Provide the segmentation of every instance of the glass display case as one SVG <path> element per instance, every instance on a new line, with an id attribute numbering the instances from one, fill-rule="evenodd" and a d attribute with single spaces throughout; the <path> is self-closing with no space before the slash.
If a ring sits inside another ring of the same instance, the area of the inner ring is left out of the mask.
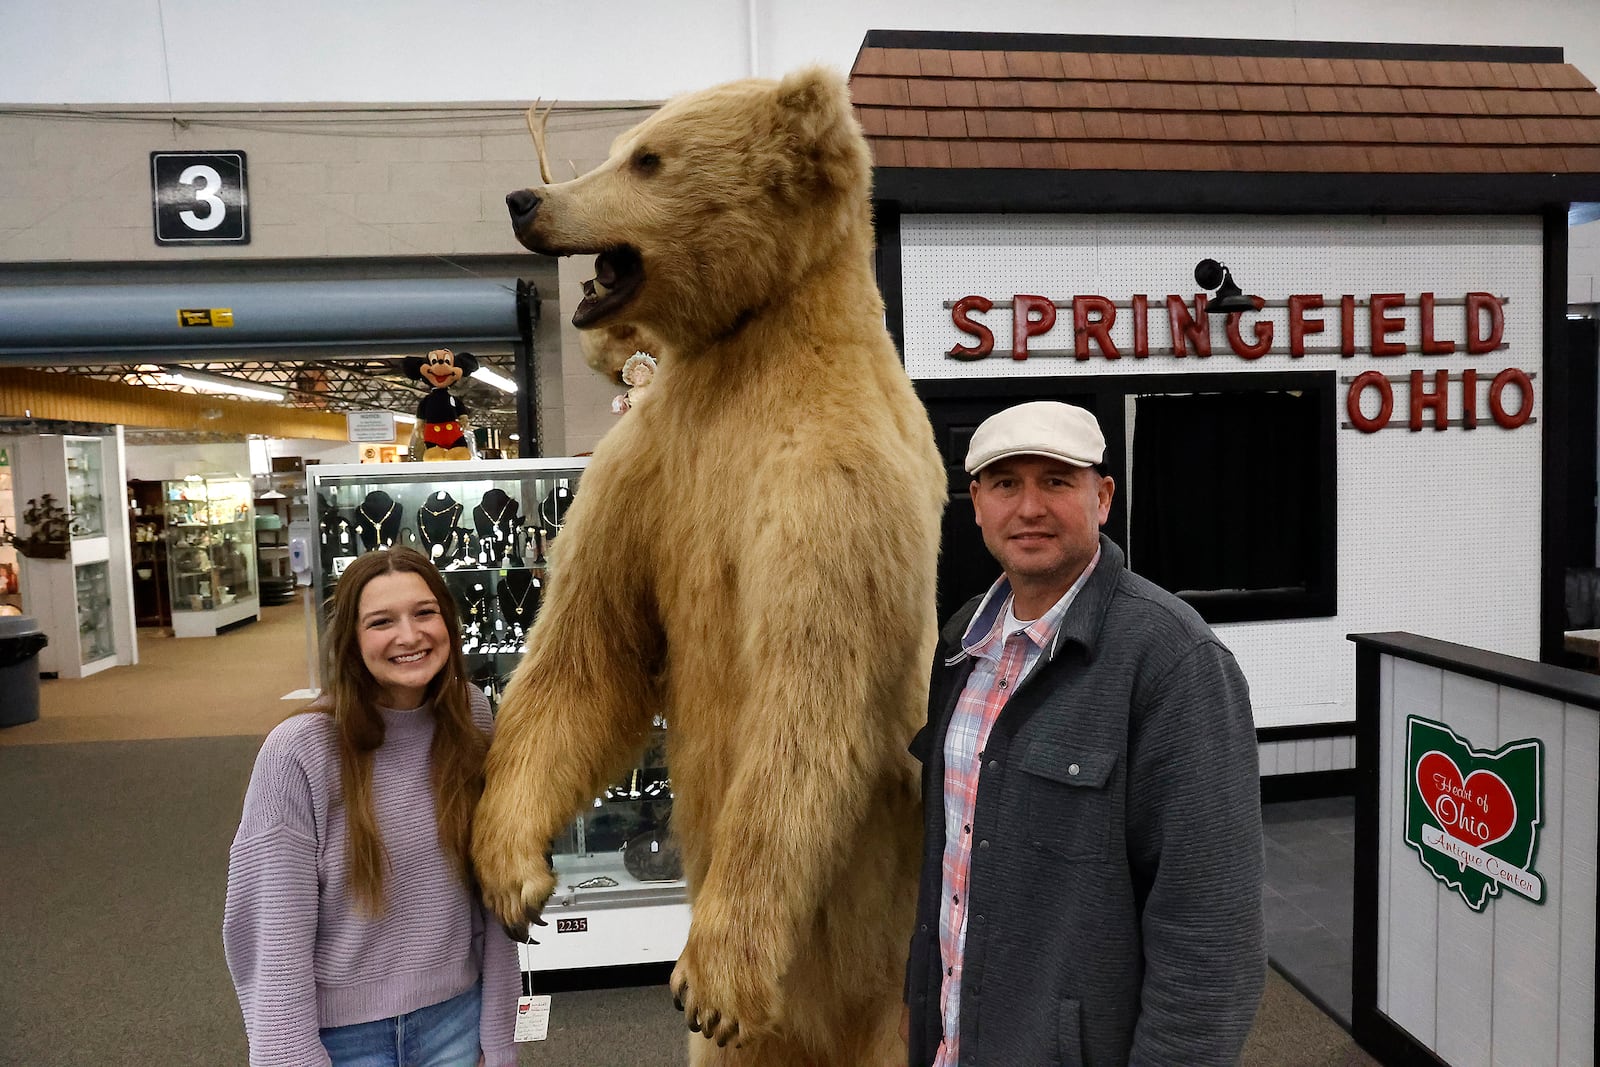
<path id="1" fill-rule="evenodd" d="M 180 637 L 212 636 L 255 620 L 260 615 L 257 593 L 253 489 L 250 481 L 240 476 L 193 476 L 163 483 L 164 534 L 168 540 L 169 599 L 174 636 Z"/>
<path id="2" fill-rule="evenodd" d="M 107 531 L 103 489 L 104 477 L 101 442 L 98 438 L 68 437 L 64 442 L 66 481 L 68 491 L 70 522 L 70 535 L 74 540 L 105 536 Z"/>
<path id="3" fill-rule="evenodd" d="M 103 435 L 45 434 L 0 438 L 10 483 L 8 526 L 23 539 L 8 558 L 0 558 L 0 580 L 7 588 L 20 587 L 23 613 L 36 618 L 50 642 L 39 653 L 39 672 L 47 677 L 81 678 L 109 668 L 138 662 L 127 508 L 123 507 L 124 447 L 120 429 L 113 428 Z"/>
<path id="4" fill-rule="evenodd" d="M 307 470 L 316 539 L 312 547 L 317 603 L 326 604 L 347 565 L 365 551 L 405 544 L 433 559 L 456 602 L 462 626 L 462 651 L 469 676 L 496 708 L 515 668 L 537 611 L 546 579 L 546 553 L 563 528 L 568 508 L 579 490 L 584 459 L 308 466 Z M 544 917 L 564 934 L 524 950 L 527 969 L 544 970 L 667 961 L 679 955 L 688 926 L 687 896 L 677 849 L 668 834 L 673 796 L 666 763 L 665 722 L 656 721 L 641 760 L 623 778 L 608 785 L 552 844 L 558 886 Z M 316 613 L 319 643 L 325 610 Z"/>
<path id="5" fill-rule="evenodd" d="M 110 570 L 108 561 L 99 561 L 78 566 L 74 572 L 77 600 L 80 663 L 86 665 L 115 655 L 114 629 L 112 623 Z"/>
<path id="6" fill-rule="evenodd" d="M 17 532 L 17 520 L 14 502 L 12 471 L 10 464 L 10 448 L 0 442 L 0 613 L 20 613 L 22 601 L 20 575 L 16 550 L 9 542 L 12 534 Z"/>

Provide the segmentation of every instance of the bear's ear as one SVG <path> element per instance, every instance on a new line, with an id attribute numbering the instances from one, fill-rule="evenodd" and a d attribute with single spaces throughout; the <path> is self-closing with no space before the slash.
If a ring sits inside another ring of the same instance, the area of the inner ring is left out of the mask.
<path id="1" fill-rule="evenodd" d="M 868 181 L 870 162 L 864 138 L 852 111 L 848 87 L 842 76 L 829 68 L 817 66 L 796 71 L 782 79 L 777 90 L 777 102 L 785 124 L 801 157 L 799 173 L 803 180 L 821 189 L 846 189 Z"/>
<path id="2" fill-rule="evenodd" d="M 475 372 L 480 366 L 479 360 L 470 352 L 457 352 L 454 357 L 454 365 L 461 369 L 463 377 L 468 376 Z"/>
<path id="3" fill-rule="evenodd" d="M 421 369 L 427 361 L 422 357 L 405 357 L 402 362 L 403 373 L 409 378 L 415 380 L 421 380 Z"/>

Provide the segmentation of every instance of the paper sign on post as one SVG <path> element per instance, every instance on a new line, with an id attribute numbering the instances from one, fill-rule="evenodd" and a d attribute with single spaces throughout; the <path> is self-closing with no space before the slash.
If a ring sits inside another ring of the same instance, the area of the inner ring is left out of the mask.
<path id="1" fill-rule="evenodd" d="M 394 413 L 387 411 L 359 411 L 347 413 L 348 439 L 353 442 L 393 443 L 396 439 L 396 425 Z"/>

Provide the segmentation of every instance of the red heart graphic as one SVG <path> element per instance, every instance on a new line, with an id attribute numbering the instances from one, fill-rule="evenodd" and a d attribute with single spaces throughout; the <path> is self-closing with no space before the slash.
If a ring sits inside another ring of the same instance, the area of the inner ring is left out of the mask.
<path id="1" fill-rule="evenodd" d="M 1487 770 L 1480 769 L 1463 778 L 1457 764 L 1447 755 L 1438 751 L 1428 751 L 1417 762 L 1416 782 L 1419 793 L 1447 835 L 1474 847 L 1485 848 L 1507 837 L 1515 827 L 1517 820 L 1516 802 L 1510 789 L 1499 775 Z"/>

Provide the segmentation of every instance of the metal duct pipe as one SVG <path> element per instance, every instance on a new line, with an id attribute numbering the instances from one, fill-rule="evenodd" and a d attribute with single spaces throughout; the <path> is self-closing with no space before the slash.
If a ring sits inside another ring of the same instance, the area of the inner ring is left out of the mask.
<path id="1" fill-rule="evenodd" d="M 489 342 L 514 343 L 520 340 L 516 279 L 463 278 L 342 281 L 132 285 L 49 285 L 0 288 L 0 366 L 71 362 L 123 361 L 136 354 L 243 348 L 353 348 L 462 347 Z M 182 314 L 222 310 L 232 314 Z M 184 325 L 185 321 L 214 323 L 210 325 Z"/>

